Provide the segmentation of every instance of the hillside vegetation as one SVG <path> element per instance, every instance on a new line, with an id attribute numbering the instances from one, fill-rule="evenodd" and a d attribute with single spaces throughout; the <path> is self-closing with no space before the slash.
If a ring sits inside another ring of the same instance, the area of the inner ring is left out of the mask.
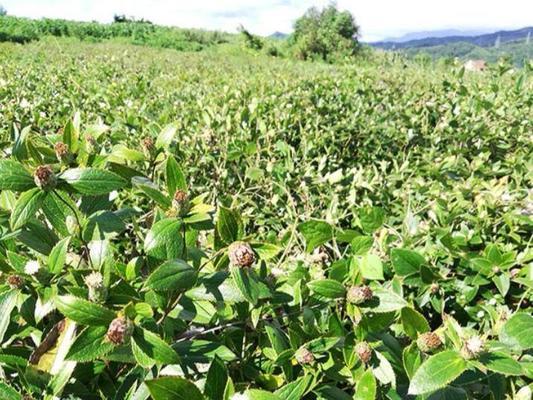
<path id="1" fill-rule="evenodd" d="M 533 207 L 531 146 L 533 91 L 530 69 L 512 70 L 503 64 L 482 74 L 469 74 L 459 67 L 415 64 L 392 54 L 372 54 L 372 61 L 355 58 L 345 65 L 272 57 L 261 52 L 209 45 L 203 52 L 184 52 L 116 42 L 94 43 L 56 37 L 22 44 L 0 43 L 0 376 L 0 399 L 232 400 L 457 399 L 526 399 L 531 396 L 533 373 L 533 258 L 531 236 Z"/>

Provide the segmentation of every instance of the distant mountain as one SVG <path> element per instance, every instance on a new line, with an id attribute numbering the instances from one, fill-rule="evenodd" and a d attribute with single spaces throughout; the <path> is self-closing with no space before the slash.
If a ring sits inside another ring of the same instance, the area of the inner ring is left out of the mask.
<path id="1" fill-rule="evenodd" d="M 527 27 L 517 30 L 501 31 L 473 36 L 463 35 L 457 35 L 441 37 L 429 37 L 399 42 L 395 41 L 384 41 L 369 43 L 371 46 L 388 50 L 393 49 L 405 49 L 422 48 L 449 44 L 454 43 L 468 43 L 482 47 L 489 47 L 494 46 L 497 40 L 502 44 L 503 43 L 525 40 L 529 35 L 533 37 L 533 27 Z"/>
<path id="2" fill-rule="evenodd" d="M 408 33 L 402 36 L 398 37 L 392 37 L 383 39 L 381 42 L 393 42 L 397 43 L 428 38 L 438 38 L 454 36 L 476 36 L 494 32 L 497 29 L 470 30 L 448 29 L 442 29 L 444 30 L 424 31 Z"/>
<path id="3" fill-rule="evenodd" d="M 277 31 L 270 35 L 269 34 L 269 38 L 278 39 L 284 39 L 288 37 L 289 35 L 289 34 Z"/>

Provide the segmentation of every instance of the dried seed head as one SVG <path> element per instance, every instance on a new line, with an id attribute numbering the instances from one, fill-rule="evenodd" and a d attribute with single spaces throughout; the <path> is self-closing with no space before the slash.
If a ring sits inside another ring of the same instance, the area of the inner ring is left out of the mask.
<path id="1" fill-rule="evenodd" d="M 356 305 L 361 304 L 373 298 L 373 291 L 367 286 L 352 286 L 348 291 L 346 296 L 346 300 L 350 303 Z"/>
<path id="2" fill-rule="evenodd" d="M 124 317 L 116 317 L 110 324 L 106 336 L 108 340 L 112 343 L 116 345 L 121 345 L 127 343 L 131 337 L 133 330 L 133 325 L 131 321 Z"/>
<path id="3" fill-rule="evenodd" d="M 180 216 L 184 216 L 189 210 L 189 197 L 187 193 L 185 191 L 178 189 L 175 193 L 173 197 L 172 205 L 173 211 L 176 215 Z"/>
<path id="4" fill-rule="evenodd" d="M 417 340 L 417 345 L 420 351 L 427 353 L 431 352 L 439 348 L 442 344 L 441 340 L 437 334 L 433 332 L 427 332 L 420 335 Z"/>
<path id="5" fill-rule="evenodd" d="M 36 185 L 40 188 L 44 190 L 49 190 L 54 189 L 57 183 L 57 179 L 51 167 L 47 165 L 43 165 L 37 167 L 34 173 L 34 180 Z"/>
<path id="6" fill-rule="evenodd" d="M 239 241 L 231 244 L 228 249 L 228 256 L 232 265 L 240 267 L 250 267 L 255 261 L 255 254 L 252 248 L 248 243 Z"/>
<path id="7" fill-rule="evenodd" d="M 475 335 L 466 340 L 463 347 L 462 352 L 465 358 L 470 359 L 477 358 L 484 350 L 485 343 L 483 339 L 479 336 Z"/>
<path id="8" fill-rule="evenodd" d="M 373 352 L 370 346 L 367 342 L 359 342 L 355 347 L 355 351 L 359 359 L 365 364 L 366 364 L 371 360 Z"/>
<path id="9" fill-rule="evenodd" d="M 315 358 L 312 352 L 305 348 L 301 348 L 295 353 L 295 357 L 297 361 L 300 365 L 305 365 L 310 364 L 314 362 Z"/>
<path id="10" fill-rule="evenodd" d="M 32 260 L 30 261 L 29 261 L 25 264 L 24 271 L 26 274 L 31 275 L 31 276 L 36 275 L 40 268 L 40 265 L 38 261 Z"/>
<path id="11" fill-rule="evenodd" d="M 19 288 L 23 285 L 24 281 L 22 277 L 18 275 L 9 275 L 7 279 L 7 282 L 11 289 L 15 289 Z"/>
<path id="12" fill-rule="evenodd" d="M 104 286 L 103 277 L 100 272 L 94 271 L 85 277 L 84 281 L 87 286 L 89 291 L 88 296 L 90 301 L 96 302 L 100 302 L 105 300 L 107 296 L 107 288 Z"/>
<path id="13" fill-rule="evenodd" d="M 73 160 L 73 156 L 69 149 L 68 145 L 62 142 L 57 142 L 54 146 L 55 153 L 58 160 L 62 163 L 66 164 L 70 164 Z"/>

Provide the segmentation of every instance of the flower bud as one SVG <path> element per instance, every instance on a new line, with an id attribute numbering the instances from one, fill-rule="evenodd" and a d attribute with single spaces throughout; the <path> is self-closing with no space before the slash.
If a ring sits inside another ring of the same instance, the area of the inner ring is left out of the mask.
<path id="1" fill-rule="evenodd" d="M 79 232 L 79 227 L 77 219 L 72 215 L 68 215 L 66 218 L 65 222 L 68 233 L 73 236 L 77 236 Z"/>
<path id="2" fill-rule="evenodd" d="M 310 364 L 314 362 L 315 358 L 312 352 L 305 348 L 301 348 L 295 352 L 295 357 L 297 361 L 300 365 L 305 365 Z"/>
<path id="3" fill-rule="evenodd" d="M 152 158 L 155 153 L 155 143 L 152 137 L 145 137 L 142 141 L 142 147 L 146 157 L 148 158 Z"/>
<path id="4" fill-rule="evenodd" d="M 442 341 L 436 333 L 432 332 L 427 332 L 420 335 L 417 340 L 417 345 L 420 351 L 427 353 L 431 352 L 437 349 L 442 345 Z"/>
<path id="5" fill-rule="evenodd" d="M 361 304 L 373 298 L 373 293 L 369 286 L 353 286 L 349 288 L 346 297 L 346 299 L 349 303 L 357 305 Z"/>
<path id="6" fill-rule="evenodd" d="M 100 151 L 100 147 L 96 139 L 91 135 L 86 135 L 85 140 L 86 145 L 85 148 L 87 153 L 90 154 L 95 154 L 99 152 Z"/>
<path id="7" fill-rule="evenodd" d="M 178 189 L 173 196 L 172 207 L 176 215 L 180 216 L 184 216 L 190 210 L 189 198 L 188 194 L 184 191 Z"/>
<path id="8" fill-rule="evenodd" d="M 88 288 L 89 293 L 88 294 L 89 300 L 93 302 L 102 302 L 106 299 L 107 295 L 107 288 L 104 286 L 103 277 L 100 272 L 95 271 L 85 277 L 84 281 Z"/>
<path id="9" fill-rule="evenodd" d="M 44 190 L 50 190 L 54 189 L 57 184 L 57 179 L 51 167 L 47 165 L 41 165 L 43 166 L 38 166 L 34 173 L 34 180 L 36 185 L 40 188 Z"/>
<path id="10" fill-rule="evenodd" d="M 373 352 L 370 346 L 367 342 L 359 342 L 355 347 L 355 351 L 358 357 L 361 361 L 362 363 L 366 364 L 371 360 Z"/>
<path id="11" fill-rule="evenodd" d="M 430 287 L 430 292 L 433 294 L 435 294 L 439 292 L 440 288 L 439 284 L 437 283 L 432 283 Z"/>
<path id="12" fill-rule="evenodd" d="M 228 256 L 232 265 L 240 267 L 250 267 L 255 261 L 255 254 L 253 250 L 249 244 L 245 242 L 239 241 L 231 244 L 228 249 Z"/>
<path id="13" fill-rule="evenodd" d="M 108 340 L 112 343 L 116 345 L 121 345 L 127 343 L 130 339 L 134 329 L 133 324 L 131 321 L 124 317 L 116 317 L 110 324 L 106 336 Z"/>
<path id="14" fill-rule="evenodd" d="M 483 339 L 476 335 L 466 340 L 463 347 L 462 352 L 463 356 L 467 359 L 473 359 L 478 357 L 484 350 L 485 344 Z"/>
<path id="15" fill-rule="evenodd" d="M 72 153 L 69 150 L 69 146 L 62 142 L 57 142 L 54 146 L 56 157 L 61 163 L 67 165 L 71 164 L 74 158 Z"/>
<path id="16" fill-rule="evenodd" d="M 9 275 L 7 279 L 7 282 L 11 289 L 17 289 L 23 286 L 24 281 L 22 277 L 18 275 Z"/>

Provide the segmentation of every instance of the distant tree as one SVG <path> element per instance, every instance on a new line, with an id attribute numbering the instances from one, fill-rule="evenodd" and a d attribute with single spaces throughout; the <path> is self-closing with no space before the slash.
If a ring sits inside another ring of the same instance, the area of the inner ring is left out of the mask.
<path id="1" fill-rule="evenodd" d="M 306 13 L 295 22 L 294 27 L 294 32 L 290 39 L 296 50 L 297 56 L 302 59 L 315 58 L 321 58 L 325 60 L 354 55 L 358 48 L 358 44 L 359 28 L 356 23 L 353 15 L 347 11 L 339 11 L 334 3 L 320 10 L 315 7 L 308 9 Z"/>
<path id="2" fill-rule="evenodd" d="M 0 6 L 0 16 L 5 16 L 7 14 L 7 10 L 1 5 Z"/>
<path id="3" fill-rule="evenodd" d="M 256 50 L 261 50 L 263 47 L 263 42 L 258 36 L 254 35 L 247 30 L 245 29 L 243 25 L 240 25 L 238 29 L 238 30 L 244 38 L 246 47 Z"/>

